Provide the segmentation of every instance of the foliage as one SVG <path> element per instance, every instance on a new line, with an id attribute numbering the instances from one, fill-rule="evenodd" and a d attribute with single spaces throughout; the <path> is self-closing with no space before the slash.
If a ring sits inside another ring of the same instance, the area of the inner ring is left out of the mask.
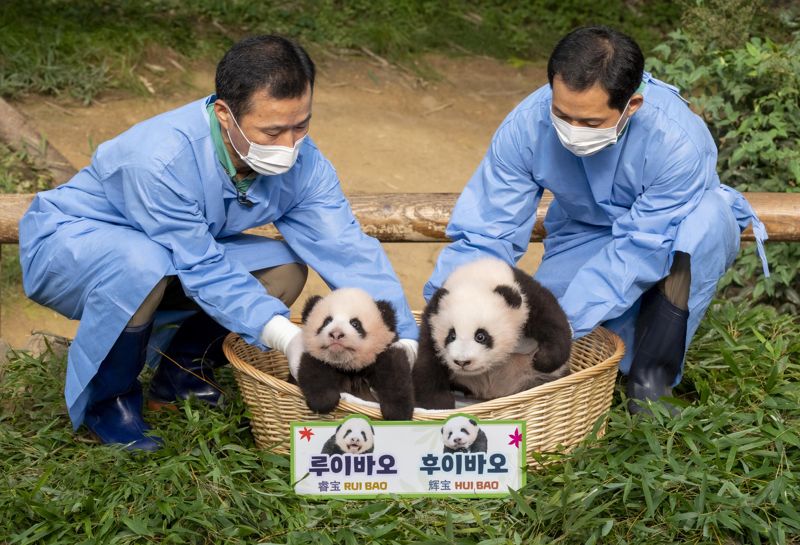
<path id="1" fill-rule="evenodd" d="M 738 31 L 738 44 L 731 37 L 722 43 L 735 43 L 734 47 L 724 47 L 706 38 L 732 36 L 735 29 L 729 19 L 712 17 L 707 11 L 700 11 L 698 17 L 704 24 L 705 33 L 691 34 L 681 30 L 670 33 L 668 41 L 652 50 L 655 56 L 647 62 L 656 76 L 680 87 L 690 96 L 694 109 L 704 117 L 719 147 L 718 168 L 722 182 L 744 191 L 800 192 L 800 32 L 790 34 L 782 43 Z M 726 297 L 746 297 L 776 305 L 784 311 L 796 313 L 800 307 L 800 245 L 768 244 L 767 250 L 773 273 L 770 279 L 763 279 L 760 263 L 753 251 L 742 257 L 735 268 L 722 281 Z M 794 25 L 793 19 L 784 17 L 786 29 Z M 701 9 L 708 7 L 702 2 L 698 2 Z"/>
<path id="2" fill-rule="evenodd" d="M 522 3 L 468 0 L 299 0 L 294 2 L 227 0 L 199 0 L 191 3 L 180 0 L 4 0 L 0 18 L 0 95 L 13 96 L 30 92 L 53 94 L 66 93 L 87 103 L 104 89 L 123 86 L 144 92 L 146 85 L 140 78 L 153 75 L 143 70 L 152 57 L 162 70 L 173 71 L 173 65 L 164 61 L 185 58 L 213 58 L 214 62 L 233 41 L 246 34 L 278 32 L 324 48 L 366 48 L 396 61 L 431 50 L 488 54 L 504 58 L 544 58 L 561 34 L 580 24 L 603 23 L 619 25 L 637 38 L 648 50 L 679 17 L 679 7 L 666 0 L 651 1 L 599 0 L 590 4 L 576 0 L 531 0 Z"/>
<path id="3" fill-rule="evenodd" d="M 725 304 L 713 308 L 689 354 L 689 370 L 678 392 L 687 407 L 672 421 L 660 410 L 653 419 L 632 419 L 624 409 L 625 400 L 617 395 L 605 438 L 583 445 L 561 461 L 529 475 L 528 485 L 508 500 L 463 500 L 385 499 L 373 501 L 308 501 L 291 493 L 287 458 L 254 448 L 245 410 L 237 396 L 220 412 L 186 403 L 180 411 L 146 415 L 167 444 L 159 453 L 134 455 L 114 448 L 88 444 L 85 432 L 71 433 L 62 396 L 64 361 L 58 357 L 33 358 L 23 352 L 11 359 L 0 387 L 0 533 L 8 544 L 45 543 L 387 543 L 485 544 L 496 543 L 799 543 L 800 461 L 800 323 L 767 307 L 749 308 Z M 226 388 L 234 388 L 225 372 Z"/>
<path id="4" fill-rule="evenodd" d="M 6 145 L 0 142 L 0 193 L 33 193 L 50 187 L 53 178 L 45 169 L 35 163 L 28 153 L 24 151 L 13 151 Z"/>
<path id="5" fill-rule="evenodd" d="M 739 46 L 748 39 L 752 30 L 755 35 L 767 35 L 763 31 L 770 27 L 767 22 L 771 19 L 765 5 L 765 0 L 680 0 L 683 8 L 683 15 L 681 19 L 681 26 L 687 34 L 703 38 L 706 43 L 714 43 L 718 48 L 729 49 Z"/>

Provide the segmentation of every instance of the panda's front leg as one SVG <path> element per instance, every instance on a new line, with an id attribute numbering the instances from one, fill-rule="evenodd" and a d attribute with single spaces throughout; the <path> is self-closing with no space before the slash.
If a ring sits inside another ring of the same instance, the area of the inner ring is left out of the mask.
<path id="1" fill-rule="evenodd" d="M 340 397 L 341 382 L 342 376 L 338 370 L 308 354 L 303 354 L 299 365 L 297 381 L 309 408 L 313 411 L 319 413 L 330 413 L 338 404 Z"/>
<path id="2" fill-rule="evenodd" d="M 413 391 L 410 366 L 405 351 L 401 348 L 389 348 L 378 356 L 375 363 L 371 366 L 369 381 L 378 395 L 382 415 L 385 420 L 411 420 L 414 408 Z"/>
<path id="3" fill-rule="evenodd" d="M 533 358 L 533 366 L 535 370 L 546 373 L 550 373 L 555 371 L 560 368 L 568 362 L 570 356 L 571 346 L 571 336 L 567 327 L 560 330 L 554 327 L 552 331 L 548 331 L 546 335 L 540 335 L 538 342 L 538 347 Z"/>
<path id="4" fill-rule="evenodd" d="M 412 374 L 415 405 L 422 408 L 431 409 L 453 409 L 455 405 L 455 399 L 450 387 L 450 377 L 446 365 L 437 354 L 427 327 L 423 326 L 420 331 L 418 356 L 413 368 Z"/>

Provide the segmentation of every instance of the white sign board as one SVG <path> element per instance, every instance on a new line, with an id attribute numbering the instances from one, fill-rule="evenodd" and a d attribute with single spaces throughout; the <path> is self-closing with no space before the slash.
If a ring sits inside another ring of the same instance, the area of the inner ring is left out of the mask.
<path id="1" fill-rule="evenodd" d="M 525 485 L 525 421 L 480 421 L 468 415 L 453 416 L 446 421 L 421 422 L 417 421 L 371 421 L 359 414 L 338 422 L 292 422 L 292 481 L 297 494 L 324 497 L 366 498 L 387 494 L 407 496 L 488 497 L 508 496 L 508 488 L 518 490 Z"/>

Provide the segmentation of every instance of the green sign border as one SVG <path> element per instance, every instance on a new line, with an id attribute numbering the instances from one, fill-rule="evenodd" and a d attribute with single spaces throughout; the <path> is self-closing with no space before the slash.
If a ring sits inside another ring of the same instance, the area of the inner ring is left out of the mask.
<path id="1" fill-rule="evenodd" d="M 527 435 L 526 422 L 522 420 L 481 420 L 467 413 L 458 413 L 450 414 L 447 419 L 422 421 L 387 421 L 381 420 L 375 421 L 360 413 L 354 413 L 343 419 L 330 421 L 290 421 L 291 438 L 290 463 L 290 478 L 293 491 L 298 481 L 295 474 L 295 455 L 296 427 L 336 427 L 352 418 L 364 418 L 374 427 L 405 426 L 427 426 L 443 423 L 456 416 L 463 416 L 475 420 L 480 424 L 506 424 L 518 426 L 521 430 L 523 438 L 521 444 L 521 489 L 527 484 Z M 349 499 L 356 500 L 398 497 L 407 498 L 492 498 L 511 497 L 511 492 L 431 494 L 427 493 L 403 493 L 339 494 L 299 494 L 295 491 L 295 495 L 310 499 L 328 500 L 335 499 Z M 306 473 L 303 478 L 310 474 Z"/>

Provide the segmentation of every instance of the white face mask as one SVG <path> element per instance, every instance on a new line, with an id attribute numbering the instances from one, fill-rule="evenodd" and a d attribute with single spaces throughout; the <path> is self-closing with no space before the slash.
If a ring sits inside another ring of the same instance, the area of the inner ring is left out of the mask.
<path id="1" fill-rule="evenodd" d="M 625 116 L 630 102 L 630 98 L 617 123 L 612 127 L 604 128 L 576 127 L 561 119 L 550 110 L 551 119 L 559 139 L 564 146 L 575 155 L 581 157 L 590 156 L 617 142 L 619 135 L 625 127 L 630 117 Z M 618 125 L 624 120 L 621 127 Z"/>
<path id="2" fill-rule="evenodd" d="M 263 145 L 251 142 L 245 135 L 229 108 L 227 108 L 243 139 L 250 145 L 247 154 L 243 155 L 236 147 L 230 135 L 230 131 L 226 129 L 231 145 L 243 161 L 252 169 L 262 175 L 278 175 L 287 172 L 295 163 L 305 135 L 296 141 L 293 147 L 274 145 Z"/>

